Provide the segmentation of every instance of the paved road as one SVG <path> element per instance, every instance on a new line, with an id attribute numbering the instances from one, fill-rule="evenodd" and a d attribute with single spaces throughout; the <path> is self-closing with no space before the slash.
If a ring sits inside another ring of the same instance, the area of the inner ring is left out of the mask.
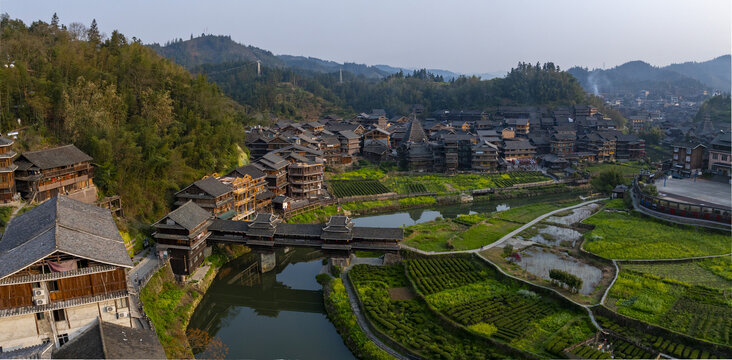
<path id="1" fill-rule="evenodd" d="M 135 290 L 139 292 L 139 281 L 141 281 L 153 271 L 154 271 L 160 261 L 154 256 L 154 253 L 151 249 L 146 256 L 137 255 L 133 258 L 135 262 L 140 261 L 134 268 L 129 271 L 128 276 Z"/>
<path id="2" fill-rule="evenodd" d="M 525 224 L 494 242 L 490 244 L 477 249 L 457 251 L 445 251 L 443 252 L 425 251 L 411 247 L 404 244 L 399 244 L 402 248 L 425 255 L 438 255 L 445 254 L 468 253 L 476 253 L 499 245 L 505 241 L 512 238 L 537 223 L 557 213 L 578 208 L 586 205 L 605 200 L 608 198 L 603 198 L 585 202 L 575 205 L 555 210 L 544 214 Z"/>
<path id="3" fill-rule="evenodd" d="M 380 348 L 395 358 L 402 360 L 409 360 L 409 359 L 382 342 L 375 334 L 373 334 L 367 324 L 367 321 L 362 313 L 357 301 L 355 292 L 347 278 L 347 272 L 344 271 L 341 275 L 341 278 L 347 293 L 352 310 L 356 316 L 357 322 L 360 327 L 371 341 Z"/>

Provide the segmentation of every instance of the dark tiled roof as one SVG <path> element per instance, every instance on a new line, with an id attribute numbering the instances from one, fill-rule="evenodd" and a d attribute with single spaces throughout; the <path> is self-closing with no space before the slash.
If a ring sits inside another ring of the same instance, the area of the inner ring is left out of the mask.
<path id="1" fill-rule="evenodd" d="M 13 144 L 14 142 L 13 140 L 0 136 L 0 146 L 9 146 Z"/>
<path id="2" fill-rule="evenodd" d="M 362 227 L 354 227 L 352 232 L 353 238 L 360 239 L 387 240 L 391 240 L 400 241 L 403 239 L 404 231 L 402 228 L 384 228 Z"/>
<path id="3" fill-rule="evenodd" d="M 277 225 L 281 223 L 281 219 L 275 215 L 271 213 L 258 213 L 253 221 L 250 223 L 246 233 L 249 236 L 265 236 L 269 237 L 273 236 L 276 229 Z"/>
<path id="4" fill-rule="evenodd" d="M 516 141 L 505 141 L 504 148 L 504 149 L 511 150 L 533 149 L 535 149 L 535 148 L 529 141 L 523 140 L 520 140 Z"/>
<path id="5" fill-rule="evenodd" d="M 33 209 L 12 219 L 7 226 L 6 231 L 0 242 L 0 279 L 12 274 L 57 251 L 109 264 L 127 267 L 132 267 L 124 242 L 109 210 L 87 204 L 58 195 Z"/>
<path id="6" fill-rule="evenodd" d="M 195 182 L 191 185 L 194 185 L 209 195 L 213 197 L 217 197 L 225 194 L 232 191 L 231 185 L 225 184 L 213 177 L 208 177 L 203 179 L 202 179 Z"/>
<path id="7" fill-rule="evenodd" d="M 342 131 L 338 131 L 339 134 L 347 139 L 351 140 L 352 139 L 360 139 L 360 136 L 350 130 L 344 130 Z"/>
<path id="8" fill-rule="evenodd" d="M 271 152 L 266 154 L 257 161 L 266 167 L 278 170 L 285 167 L 289 164 L 286 160 L 279 156 Z"/>
<path id="9" fill-rule="evenodd" d="M 268 190 L 264 191 L 255 195 L 255 199 L 258 200 L 264 200 L 273 198 L 275 195 L 274 193 Z"/>
<path id="10" fill-rule="evenodd" d="M 300 235 L 304 236 L 319 237 L 322 232 L 322 226 L 318 224 L 308 224 L 286 223 L 280 223 L 277 227 L 275 234 L 279 235 L 290 236 L 296 236 Z"/>
<path id="11" fill-rule="evenodd" d="M 228 176 L 236 176 L 237 173 L 241 176 L 245 175 L 249 175 L 253 179 L 263 178 L 267 175 L 255 166 L 250 164 L 243 166 L 237 168 L 228 174 Z"/>
<path id="12" fill-rule="evenodd" d="M 199 226 L 211 218 L 211 214 L 207 211 L 203 209 L 191 200 L 188 201 L 188 202 L 169 213 L 163 219 L 159 220 L 156 224 L 160 223 L 167 218 L 170 219 L 187 230 L 192 230 Z"/>
<path id="13" fill-rule="evenodd" d="M 92 161 L 92 158 L 77 148 L 73 144 L 60 147 L 29 152 L 25 152 L 20 155 L 19 160 L 24 159 L 41 169 L 47 169 L 72 165 L 78 163 Z"/>
<path id="14" fill-rule="evenodd" d="M 97 322 L 77 337 L 62 347 L 53 354 L 53 358 L 76 359 L 165 359 L 166 355 L 157 337 L 156 333 L 152 330 L 131 328 L 107 322 Z"/>
<path id="15" fill-rule="evenodd" d="M 427 137 L 421 124 L 418 119 L 414 119 L 410 121 L 408 126 L 406 130 L 406 134 L 402 140 L 402 143 L 413 142 L 411 143 L 427 142 Z"/>
<path id="16" fill-rule="evenodd" d="M 215 219 L 209 227 L 209 231 L 217 231 L 239 233 L 246 233 L 248 229 L 251 222 L 247 221 L 235 221 L 229 220 Z"/>

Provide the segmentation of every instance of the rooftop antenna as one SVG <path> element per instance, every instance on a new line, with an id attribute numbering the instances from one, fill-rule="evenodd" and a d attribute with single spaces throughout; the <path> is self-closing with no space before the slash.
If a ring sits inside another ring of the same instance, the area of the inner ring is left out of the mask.
<path id="1" fill-rule="evenodd" d="M 342 68 L 340 68 L 339 71 L 339 83 L 341 84 L 343 83 Z"/>
<path id="2" fill-rule="evenodd" d="M 261 76 L 261 61 L 259 60 L 257 60 L 257 75 L 258 77 Z"/>

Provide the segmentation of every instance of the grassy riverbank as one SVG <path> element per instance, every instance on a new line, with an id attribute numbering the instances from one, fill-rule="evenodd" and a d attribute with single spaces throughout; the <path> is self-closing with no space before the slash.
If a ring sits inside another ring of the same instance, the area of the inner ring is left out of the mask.
<path id="1" fill-rule="evenodd" d="M 465 217 L 461 216 L 454 219 L 441 219 L 411 226 L 405 228 L 405 235 L 404 244 L 425 251 L 444 251 L 476 249 L 494 242 L 526 223 L 548 212 L 579 203 L 579 200 L 569 199 L 548 203 L 537 203 L 513 207 L 509 210 L 488 214 L 474 214 Z"/>
<path id="2" fill-rule="evenodd" d="M 188 283 L 182 284 L 176 281 L 169 265 L 162 268 L 154 274 L 146 285 L 140 292 L 140 296 L 145 312 L 152 322 L 159 339 L 164 348 L 168 358 L 193 358 L 193 354 L 187 338 L 186 329 L 193 312 L 223 264 L 248 252 L 248 248 L 238 245 L 233 245 L 222 247 L 215 247 L 214 254 L 205 260 L 212 265 L 202 280 L 196 284 Z"/>
<path id="3" fill-rule="evenodd" d="M 317 281 L 323 285 L 324 301 L 328 316 L 330 320 L 334 325 L 348 347 L 355 356 L 361 359 L 390 360 L 394 358 L 373 343 L 359 325 L 351 307 L 345 287 L 340 278 L 333 278 L 326 274 L 320 274 Z"/>

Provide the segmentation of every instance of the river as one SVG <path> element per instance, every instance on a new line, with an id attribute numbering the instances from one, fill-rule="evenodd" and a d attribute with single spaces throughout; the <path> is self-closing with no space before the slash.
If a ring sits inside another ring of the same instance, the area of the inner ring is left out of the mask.
<path id="1" fill-rule="evenodd" d="M 321 287 L 314 278 L 322 268 L 322 253 L 310 249 L 279 249 L 276 254 L 277 267 L 268 273 L 260 274 L 256 271 L 246 271 L 257 268 L 259 255 L 251 253 L 224 265 L 192 316 L 189 329 L 203 329 L 228 347 L 227 358 L 252 359 L 348 359 L 354 358 L 325 314 Z M 358 226 L 385 227 L 398 227 L 431 221 L 438 217 L 454 217 L 460 214 L 480 213 L 505 210 L 513 206 L 541 202 L 562 200 L 570 198 L 566 193 L 536 197 L 489 201 L 432 207 L 380 215 L 359 217 L 352 220 Z M 200 358 L 206 358 L 208 354 L 204 352 L 195 355 Z"/>

